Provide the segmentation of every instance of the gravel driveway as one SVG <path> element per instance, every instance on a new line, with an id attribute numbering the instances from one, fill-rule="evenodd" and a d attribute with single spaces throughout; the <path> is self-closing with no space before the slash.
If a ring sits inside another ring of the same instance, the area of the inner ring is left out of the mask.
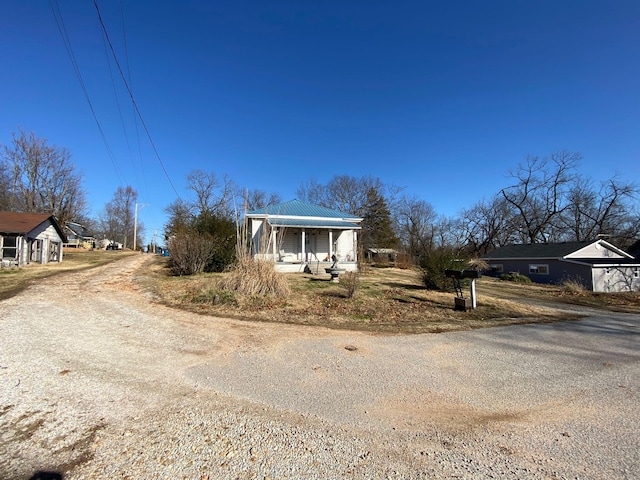
<path id="1" fill-rule="evenodd" d="M 506 327 L 440 334 L 387 336 L 221 319 L 172 310 L 155 304 L 131 281 L 150 258 L 141 254 L 86 272 L 53 277 L 0 304 L 0 479 L 31 479 L 38 472 L 50 472 L 38 478 L 91 479 L 283 479 L 292 478 L 633 479 L 640 473 L 640 398 L 640 315 L 609 314 L 574 322 Z"/>

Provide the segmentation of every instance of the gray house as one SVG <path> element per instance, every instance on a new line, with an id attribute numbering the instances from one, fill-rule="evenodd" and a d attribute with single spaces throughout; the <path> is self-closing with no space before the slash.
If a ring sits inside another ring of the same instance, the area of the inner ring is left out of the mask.
<path id="1" fill-rule="evenodd" d="M 274 205 L 247 213 L 246 217 L 249 223 L 251 235 L 251 252 L 254 257 L 275 262 L 276 271 L 285 272 L 302 272 L 307 267 L 315 270 L 330 266 L 334 256 L 339 262 L 341 267 L 347 271 L 357 270 L 357 231 L 361 229 L 360 223 L 363 219 L 353 215 L 297 200 L 293 200 L 278 205 Z"/>
<path id="2" fill-rule="evenodd" d="M 2 266 L 20 266 L 32 263 L 62 262 L 63 244 L 66 240 L 65 234 L 53 215 L 33 213 L 0 212 L 0 249 Z"/>
<path id="3" fill-rule="evenodd" d="M 85 248 L 89 249 L 95 247 L 95 238 L 91 235 L 86 227 L 76 222 L 70 222 L 64 226 L 64 232 L 67 238 L 67 240 L 64 245 L 66 247 Z"/>
<path id="4" fill-rule="evenodd" d="M 575 242 L 540 244 L 514 244 L 499 248 L 483 257 L 491 267 L 489 274 L 499 275 L 503 273 L 515 272 L 528 276 L 536 283 L 558 284 L 565 280 L 576 280 L 587 289 L 598 292 L 640 291 L 640 261 L 628 253 L 603 240 L 588 242 Z"/>

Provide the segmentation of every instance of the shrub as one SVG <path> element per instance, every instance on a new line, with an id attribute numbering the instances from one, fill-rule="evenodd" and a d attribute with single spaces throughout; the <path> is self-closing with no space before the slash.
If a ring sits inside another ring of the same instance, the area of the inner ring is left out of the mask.
<path id="1" fill-rule="evenodd" d="M 359 277 L 358 272 L 346 272 L 340 276 L 340 284 L 346 289 L 346 298 L 353 298 L 356 292 L 359 285 Z"/>
<path id="2" fill-rule="evenodd" d="M 190 275 L 202 273 L 214 255 L 215 248 L 211 236 L 207 234 L 199 234 L 191 232 L 185 232 L 176 234 L 169 239 L 168 244 L 169 251 L 171 252 L 169 259 L 169 267 L 174 275 Z"/>
<path id="3" fill-rule="evenodd" d="M 447 291 L 452 288 L 452 281 L 444 275 L 446 269 L 460 268 L 460 261 L 454 250 L 449 248 L 439 248 L 434 250 L 428 255 L 424 257 L 420 260 L 420 266 L 422 273 L 422 281 L 426 288 L 432 290 Z"/>
<path id="4" fill-rule="evenodd" d="M 204 270 L 207 272 L 222 272 L 235 261 L 236 251 L 237 230 L 235 222 L 228 218 L 212 214 L 206 215 L 202 213 L 193 223 L 192 230 L 201 234 L 209 235 L 211 240 L 212 245 L 211 256 Z"/>
<path id="5" fill-rule="evenodd" d="M 531 279 L 527 276 L 516 272 L 509 272 L 511 273 L 501 274 L 499 278 L 502 280 L 506 281 L 510 281 L 518 283 L 531 283 Z"/>

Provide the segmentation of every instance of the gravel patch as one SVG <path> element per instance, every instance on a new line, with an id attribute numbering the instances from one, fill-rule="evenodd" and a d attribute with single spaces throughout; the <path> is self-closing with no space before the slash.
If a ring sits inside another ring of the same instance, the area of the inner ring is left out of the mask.
<path id="1" fill-rule="evenodd" d="M 621 314 L 593 317 L 577 322 L 517 326 L 441 334 L 390 336 L 228 320 L 176 311 L 154 304 L 130 280 L 148 259 L 142 254 L 89 271 L 47 279 L 15 297 L 0 302 L 0 479 L 31 479 L 38 472 L 48 472 L 64 479 L 141 478 L 176 479 L 410 478 L 633 479 L 640 470 L 639 441 L 640 315 Z"/>

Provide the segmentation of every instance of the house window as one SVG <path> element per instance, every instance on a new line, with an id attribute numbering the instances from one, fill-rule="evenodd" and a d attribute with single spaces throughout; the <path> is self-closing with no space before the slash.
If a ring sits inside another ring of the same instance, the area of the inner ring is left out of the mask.
<path id="1" fill-rule="evenodd" d="M 544 264 L 530 264 L 529 267 L 529 273 L 532 274 L 543 274 L 545 275 L 549 273 L 548 265 Z"/>
<path id="2" fill-rule="evenodd" d="M 633 270 L 633 277 L 636 278 L 640 278 L 640 268 L 636 267 Z"/>
<path id="3" fill-rule="evenodd" d="M 17 258 L 17 236 L 4 236 L 2 244 L 2 258 L 14 259 Z"/>
<path id="4" fill-rule="evenodd" d="M 503 273 L 504 271 L 504 269 L 503 264 L 491 264 L 489 265 L 492 271 L 498 273 Z"/>

